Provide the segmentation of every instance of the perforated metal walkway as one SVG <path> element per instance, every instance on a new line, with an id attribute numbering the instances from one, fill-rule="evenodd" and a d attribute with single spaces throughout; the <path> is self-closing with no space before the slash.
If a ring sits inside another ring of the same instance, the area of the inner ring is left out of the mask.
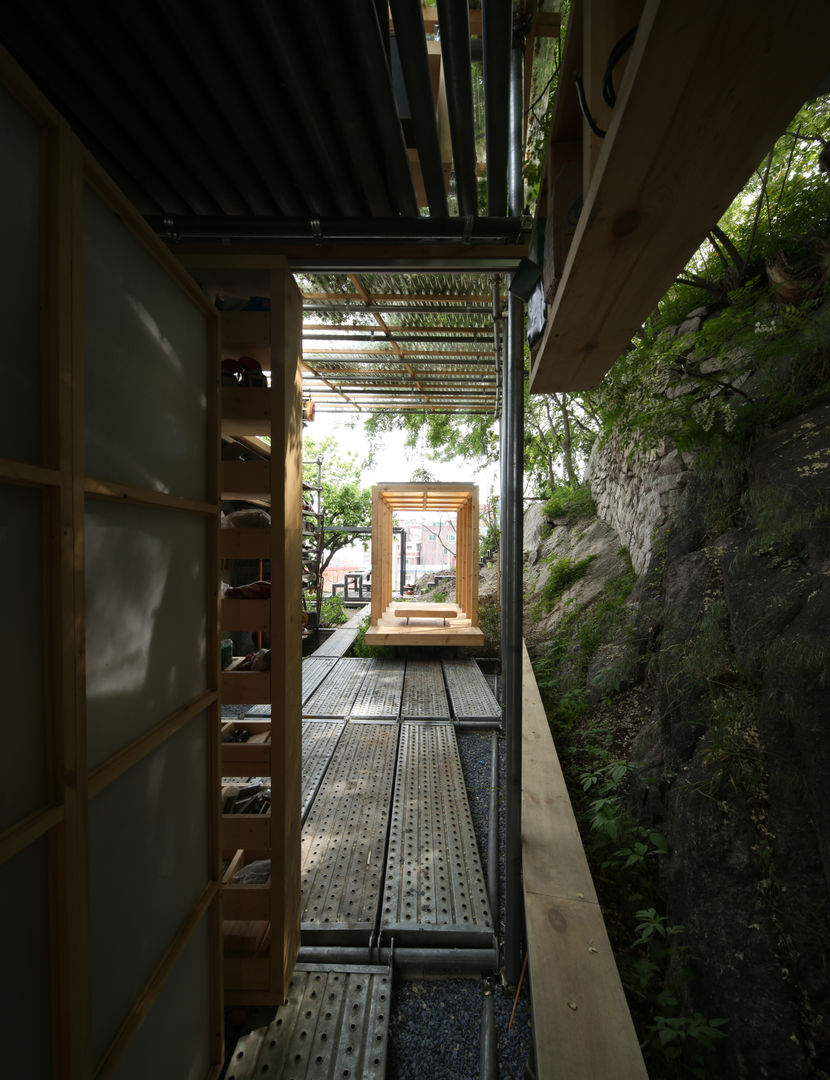
<path id="1" fill-rule="evenodd" d="M 341 1077 L 356 1080 L 384 1080 L 386 1066 L 391 990 L 391 972 L 388 968 L 340 966 L 328 969 L 309 965 L 297 965 L 289 987 L 286 1001 L 268 1026 L 259 1028 L 242 1037 L 237 1044 L 226 1073 L 226 1080 L 250 1080 L 262 1076 L 283 1080 L 330 1080 Z"/>

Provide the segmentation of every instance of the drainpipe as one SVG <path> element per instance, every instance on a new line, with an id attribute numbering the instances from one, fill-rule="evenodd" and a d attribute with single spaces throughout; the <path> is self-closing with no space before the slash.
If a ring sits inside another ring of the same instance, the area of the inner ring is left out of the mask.
<path id="1" fill-rule="evenodd" d="M 522 599 L 523 459 L 524 424 L 523 409 L 524 351 L 524 312 L 522 300 L 509 293 L 507 335 L 503 393 L 502 448 L 502 508 L 501 650 L 506 744 L 505 942 L 504 955 L 504 977 L 507 985 L 516 986 L 520 975 L 523 917 L 521 846 Z M 521 214 L 523 203 L 522 151 L 523 67 L 524 41 L 515 28 L 511 58 L 509 130 L 509 204 L 511 213 Z"/>

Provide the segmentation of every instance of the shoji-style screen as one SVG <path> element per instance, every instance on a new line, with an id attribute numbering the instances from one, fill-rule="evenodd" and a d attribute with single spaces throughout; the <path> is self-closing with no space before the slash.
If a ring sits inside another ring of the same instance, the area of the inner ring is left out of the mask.
<path id="1" fill-rule="evenodd" d="M 153 1076 L 155 1080 L 214 1080 L 223 1060 L 219 894 L 217 545 L 218 541 L 218 329 L 212 307 L 85 151 L 62 119 L 0 48 L 0 286 L 5 314 L 0 363 L 0 542 L 4 584 L 0 638 L 0 675 L 4 688 L 0 766 L 0 1040 L 4 1046 L 0 1074 L 36 1080 L 101 1080 Z"/>

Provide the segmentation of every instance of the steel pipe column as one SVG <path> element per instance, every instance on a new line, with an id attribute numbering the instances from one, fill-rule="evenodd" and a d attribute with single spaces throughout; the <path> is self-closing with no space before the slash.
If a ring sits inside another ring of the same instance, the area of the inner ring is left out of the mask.
<path id="1" fill-rule="evenodd" d="M 501 602 L 501 653 L 506 741 L 506 808 L 504 977 L 507 985 L 516 985 L 520 976 L 523 919 L 521 840 L 522 632 L 523 462 L 524 423 L 523 407 L 524 357 L 524 310 L 522 300 L 509 294 L 503 394 L 501 542 L 502 547 Z M 509 193 L 510 213 L 521 213 L 523 201 L 522 154 L 523 63 L 524 43 L 515 34 L 511 58 L 510 101 Z"/>

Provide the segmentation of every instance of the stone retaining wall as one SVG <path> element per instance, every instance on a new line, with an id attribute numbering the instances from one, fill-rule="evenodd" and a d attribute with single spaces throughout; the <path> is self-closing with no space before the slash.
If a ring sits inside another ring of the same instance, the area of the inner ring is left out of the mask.
<path id="1" fill-rule="evenodd" d="M 634 448 L 630 439 L 623 441 L 613 434 L 602 446 L 595 446 L 588 464 L 586 477 L 596 504 L 599 518 L 611 526 L 628 549 L 635 571 L 639 574 L 646 569 L 656 538 L 671 521 L 690 473 L 691 456 L 684 458 L 667 438 L 655 449 L 643 452 Z"/>

